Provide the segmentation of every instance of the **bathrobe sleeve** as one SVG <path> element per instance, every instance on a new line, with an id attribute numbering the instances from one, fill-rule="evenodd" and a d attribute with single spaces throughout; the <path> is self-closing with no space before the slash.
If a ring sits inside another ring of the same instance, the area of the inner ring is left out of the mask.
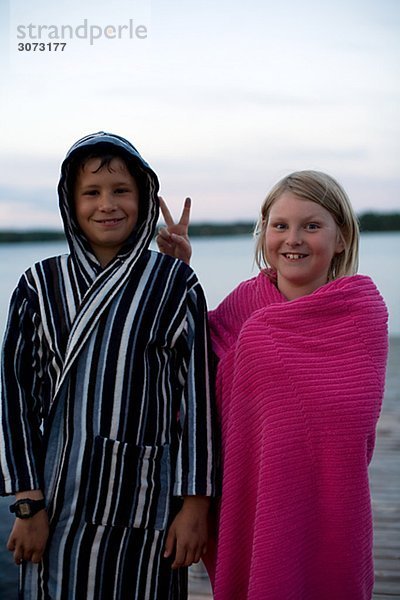
<path id="1" fill-rule="evenodd" d="M 42 436 L 41 424 L 42 420 L 42 410 L 41 393 L 43 373 L 43 364 L 42 327 L 39 316 L 36 293 L 24 275 L 20 281 L 11 299 L 8 320 L 3 345 L 1 364 L 1 385 L 2 389 L 0 415 L 0 495 L 6 495 L 21 491 L 42 488 L 41 458 Z"/>
<path id="2" fill-rule="evenodd" d="M 211 365 L 211 348 L 207 317 L 207 309 L 203 291 L 193 272 L 188 283 L 186 329 L 185 333 L 189 359 L 184 377 L 184 382 L 179 414 L 181 432 L 176 467 L 174 495 L 180 496 L 191 495 L 199 495 L 214 496 L 216 492 L 216 465 L 217 461 L 215 408 L 213 376 Z"/>

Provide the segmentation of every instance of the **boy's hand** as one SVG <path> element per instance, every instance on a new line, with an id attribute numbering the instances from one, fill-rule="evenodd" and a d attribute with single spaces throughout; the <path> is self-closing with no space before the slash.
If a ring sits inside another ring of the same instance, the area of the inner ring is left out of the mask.
<path id="1" fill-rule="evenodd" d="M 27 519 L 16 519 L 6 546 L 14 555 L 15 564 L 20 565 L 23 560 L 30 560 L 35 563 L 41 562 L 49 534 L 49 522 L 46 510 L 41 510 L 35 515 Z M 31 490 L 26 492 L 19 492 L 15 495 L 18 500 L 22 498 L 30 498 L 33 500 L 39 500 L 43 498 L 43 493 L 39 490 Z"/>
<path id="2" fill-rule="evenodd" d="M 9 551 L 13 552 L 14 560 L 18 566 L 23 560 L 38 563 L 41 561 L 46 545 L 49 533 L 49 527 L 48 518 L 46 510 L 41 510 L 31 518 L 25 519 L 16 518 L 15 522 L 8 540 L 7 547 Z"/>
<path id="3" fill-rule="evenodd" d="M 175 223 L 167 206 L 163 198 L 159 196 L 160 208 L 165 221 L 166 227 L 159 229 L 156 240 L 159 250 L 164 253 L 179 259 L 189 265 L 192 252 L 191 246 L 188 234 L 189 219 L 190 215 L 191 202 L 190 198 L 186 198 L 181 216 L 179 222 Z"/>
<path id="4" fill-rule="evenodd" d="M 207 550 L 208 528 L 208 514 L 210 503 L 210 498 L 202 496 L 188 496 L 184 498 L 183 507 L 177 515 L 172 523 L 168 532 L 165 548 L 164 557 L 167 558 L 173 554 L 175 549 L 175 556 L 172 568 L 186 567 L 198 562 L 202 556 Z"/>

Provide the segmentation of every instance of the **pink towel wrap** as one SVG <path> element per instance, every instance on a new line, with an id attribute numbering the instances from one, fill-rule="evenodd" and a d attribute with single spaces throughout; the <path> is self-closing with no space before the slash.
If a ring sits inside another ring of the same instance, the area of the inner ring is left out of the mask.
<path id="1" fill-rule="evenodd" d="M 372 523 L 368 470 L 374 446 L 376 426 L 383 398 L 387 352 L 387 309 L 371 278 L 359 275 L 338 279 L 301 298 L 289 302 L 280 293 L 268 275 L 264 272 L 239 286 L 210 315 L 214 350 L 218 356 L 217 395 L 222 424 L 223 484 L 216 562 L 210 568 L 216 600 L 371 600 L 373 584 Z"/>

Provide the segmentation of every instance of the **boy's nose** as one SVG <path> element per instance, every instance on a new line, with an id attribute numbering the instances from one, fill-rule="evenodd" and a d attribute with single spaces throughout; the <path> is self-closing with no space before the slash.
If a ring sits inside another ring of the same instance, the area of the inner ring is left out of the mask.
<path id="1" fill-rule="evenodd" d="M 115 204 L 115 199 L 113 195 L 108 193 L 103 193 L 99 198 L 99 209 L 108 212 L 114 210 L 116 205 Z"/>

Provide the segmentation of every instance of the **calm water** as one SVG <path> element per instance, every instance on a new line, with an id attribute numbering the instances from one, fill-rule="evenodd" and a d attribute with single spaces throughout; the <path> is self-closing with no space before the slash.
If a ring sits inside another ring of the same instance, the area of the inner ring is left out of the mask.
<path id="1" fill-rule="evenodd" d="M 237 237 L 199 238 L 193 240 L 193 257 L 192 266 L 196 271 L 204 288 L 210 309 L 215 307 L 221 299 L 241 281 L 257 274 L 257 269 L 253 264 L 253 241 L 250 235 Z M 372 277 L 383 295 L 389 308 L 390 316 L 390 331 L 392 335 L 400 335 L 400 281 L 398 259 L 400 252 L 400 232 L 394 233 L 378 233 L 364 234 L 361 238 L 359 272 Z M 4 329 L 10 295 L 21 273 L 34 262 L 43 258 L 65 252 L 67 247 L 62 243 L 28 244 L 0 244 L 0 333 Z"/>
<path id="2" fill-rule="evenodd" d="M 241 237 L 201 238 L 193 240 L 193 265 L 205 290 L 210 309 L 215 307 L 221 299 L 241 281 L 255 275 L 258 271 L 253 265 L 253 240 L 247 236 Z M 400 280 L 398 262 L 400 251 L 400 233 L 371 234 L 362 235 L 360 253 L 360 273 L 370 275 L 376 283 L 387 303 L 390 314 L 389 328 L 391 335 L 400 335 Z M 0 334 L 4 331 L 9 298 L 21 273 L 34 262 L 42 258 L 66 252 L 65 243 L 47 243 L 45 244 L 0 244 Z M 17 569 L 13 564 L 5 547 L 6 542 L 13 518 L 8 512 L 9 498 L 0 499 L 0 600 L 16 600 L 16 587 Z"/>

